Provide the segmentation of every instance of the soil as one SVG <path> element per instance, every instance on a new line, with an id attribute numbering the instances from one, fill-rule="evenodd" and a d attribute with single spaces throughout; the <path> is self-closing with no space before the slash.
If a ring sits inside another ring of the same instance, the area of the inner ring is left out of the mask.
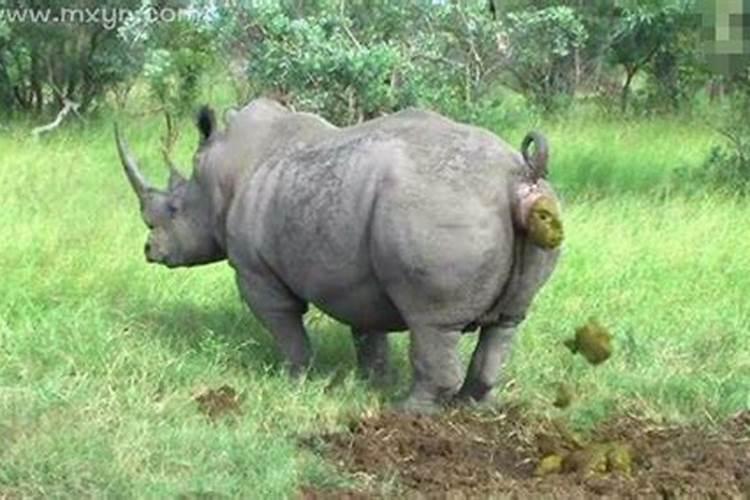
<path id="1" fill-rule="evenodd" d="M 241 399 L 235 389 L 228 385 L 224 385 L 216 389 L 208 389 L 193 398 L 197 404 L 200 411 L 214 422 L 223 417 L 236 415 L 240 413 L 240 407 Z"/>
<path id="2" fill-rule="evenodd" d="M 348 432 L 320 436 L 305 443 L 322 450 L 326 457 L 355 476 L 373 478 L 382 485 L 396 478 L 397 496 L 428 498 L 485 498 L 489 496 L 507 498 L 750 498 L 750 412 L 739 414 L 720 428 L 712 430 L 696 427 L 667 427 L 632 418 L 621 418 L 607 423 L 594 430 L 585 441 L 565 429 L 564 425 L 554 421 L 532 422 L 523 419 L 518 411 L 510 410 L 494 413 L 479 413 L 454 410 L 435 417 L 414 416 L 387 413 L 352 423 Z M 563 456 L 585 456 L 589 451 L 614 446 L 622 449 L 627 468 L 600 467 L 584 460 L 541 477 L 537 468 L 542 459 L 554 453 Z M 378 496 L 366 491 L 320 491 L 306 487 L 299 496 L 307 500 L 321 498 L 365 498 Z"/>
<path id="3" fill-rule="evenodd" d="M 304 487 L 299 493 L 298 500 L 367 500 L 373 497 L 369 495 L 367 493 L 350 490 L 322 490 L 309 487 Z"/>

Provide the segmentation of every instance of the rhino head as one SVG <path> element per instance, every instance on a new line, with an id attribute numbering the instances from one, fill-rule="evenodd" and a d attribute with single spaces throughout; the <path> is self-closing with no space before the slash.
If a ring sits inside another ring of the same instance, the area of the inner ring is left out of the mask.
<path id="1" fill-rule="evenodd" d="M 194 169 L 190 179 L 185 178 L 170 162 L 170 174 L 167 190 L 158 189 L 149 184 L 139 169 L 136 161 L 115 124 L 115 136 L 118 152 L 127 177 L 139 201 L 143 221 L 150 230 L 145 246 L 145 256 L 147 261 L 171 267 L 191 266 L 216 262 L 227 257 L 215 229 L 215 218 L 210 193 L 209 176 L 201 176 L 201 171 L 207 168 L 205 154 L 216 134 L 215 115 L 210 108 L 204 106 L 199 113 L 197 123 L 200 134 L 200 143 L 194 157 Z"/>

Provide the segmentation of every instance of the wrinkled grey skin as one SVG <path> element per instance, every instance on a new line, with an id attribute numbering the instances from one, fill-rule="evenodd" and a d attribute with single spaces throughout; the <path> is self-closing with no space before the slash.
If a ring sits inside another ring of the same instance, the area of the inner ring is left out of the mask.
<path id="1" fill-rule="evenodd" d="M 347 128 L 337 128 L 315 115 L 292 112 L 267 99 L 259 99 L 229 116 L 227 129 L 218 131 L 212 111 L 202 110 L 198 124 L 202 139 L 195 157 L 190 181 L 173 171 L 167 192 L 149 187 L 118 133 L 117 140 L 122 162 L 141 203 L 143 219 L 151 229 L 146 250 L 146 259 L 172 267 L 197 265 L 227 259 L 235 271 L 240 292 L 254 314 L 273 335 L 293 374 L 304 370 L 311 362 L 310 344 L 301 319 L 310 303 L 351 327 L 361 371 L 382 378 L 388 370 L 387 332 L 409 329 L 413 384 L 403 408 L 428 412 L 445 400 L 484 401 L 496 384 L 512 338 L 536 294 L 555 268 L 559 250 L 544 250 L 525 241 L 512 220 L 518 185 L 528 179 L 528 166 L 520 154 L 488 131 L 456 123 L 431 112 L 410 109 Z M 462 332 L 480 327 L 479 339 L 466 374 L 457 356 L 457 342 Z M 546 192 L 553 193 L 544 180 L 538 180 Z"/>

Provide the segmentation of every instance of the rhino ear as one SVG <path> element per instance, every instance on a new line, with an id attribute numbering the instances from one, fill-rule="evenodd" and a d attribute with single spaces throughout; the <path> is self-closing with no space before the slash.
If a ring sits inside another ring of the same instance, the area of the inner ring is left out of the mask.
<path id="1" fill-rule="evenodd" d="M 209 106 L 205 105 L 201 107 L 201 108 L 198 114 L 197 121 L 197 126 L 201 135 L 201 142 L 204 142 L 212 136 L 216 129 L 216 119 L 214 111 Z"/>

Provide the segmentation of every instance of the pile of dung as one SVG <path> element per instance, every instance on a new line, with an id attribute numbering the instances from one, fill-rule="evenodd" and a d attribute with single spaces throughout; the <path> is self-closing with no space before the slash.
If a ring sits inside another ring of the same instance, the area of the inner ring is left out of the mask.
<path id="1" fill-rule="evenodd" d="M 387 495 L 434 498 L 581 498 L 605 496 L 611 498 L 750 498 L 750 412 L 740 414 L 719 429 L 710 430 L 697 427 L 665 427 L 643 420 L 621 417 L 599 426 L 585 440 L 568 430 L 561 418 L 533 421 L 516 409 L 510 408 L 498 413 L 478 413 L 455 409 L 433 417 L 388 413 L 354 422 L 347 432 L 322 436 L 316 442 L 327 457 L 356 477 L 367 477 L 375 484 L 395 483 L 398 490 Z M 594 369 L 613 355 L 612 334 L 596 320 L 592 319 L 575 330 L 575 336 L 564 342 L 573 355 L 581 355 Z M 576 404 L 575 382 L 559 383 L 553 405 L 561 410 Z M 357 494 L 376 496 L 366 488 L 360 492 L 347 491 L 343 496 L 331 491 L 314 493 L 322 498 L 355 498 Z"/>
<path id="2" fill-rule="evenodd" d="M 216 389 L 208 389 L 193 398 L 198 406 L 199 411 L 209 418 L 214 421 L 220 418 L 239 414 L 241 399 L 235 389 L 228 385 L 224 385 Z"/>
<path id="3" fill-rule="evenodd" d="M 387 413 L 353 423 L 348 431 L 317 437 L 318 447 L 324 455 L 356 477 L 368 477 L 381 485 L 395 479 L 397 491 L 390 494 L 412 496 L 417 493 L 426 497 L 471 498 L 493 496 L 513 498 L 580 498 L 606 496 L 613 498 L 667 498 L 726 497 L 739 498 L 750 492 L 750 413 L 739 416 L 715 432 L 695 427 L 660 427 L 648 422 L 622 418 L 599 426 L 584 443 L 552 421 L 534 422 L 527 420 L 516 410 L 480 414 L 454 410 L 435 417 L 418 416 Z M 540 473 L 539 468 L 544 458 L 555 454 L 564 458 L 565 466 L 555 473 Z M 377 496 L 364 489 L 359 494 Z"/>

